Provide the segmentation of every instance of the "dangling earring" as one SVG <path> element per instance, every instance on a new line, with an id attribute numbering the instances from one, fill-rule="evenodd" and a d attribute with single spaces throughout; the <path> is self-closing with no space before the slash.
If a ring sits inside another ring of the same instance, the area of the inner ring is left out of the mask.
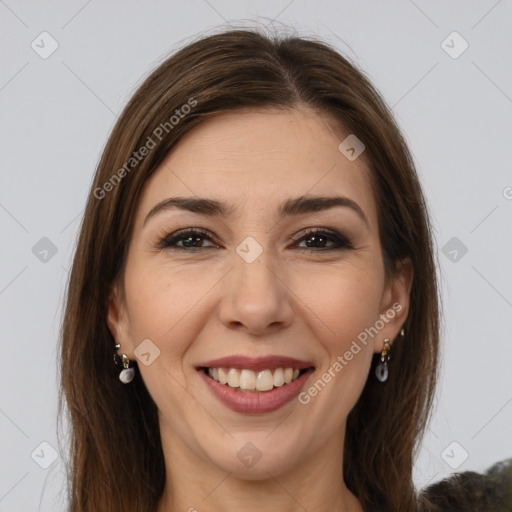
<path id="1" fill-rule="evenodd" d="M 134 363 L 124 354 L 118 355 L 117 351 L 120 347 L 120 343 L 115 345 L 116 352 L 114 352 L 114 363 L 118 366 L 122 366 L 123 368 L 120 373 L 119 376 L 120 381 L 124 384 L 130 383 L 133 379 L 135 374 Z M 121 360 L 119 359 L 121 356 Z"/>
<path id="2" fill-rule="evenodd" d="M 390 360 L 390 353 L 391 346 L 389 337 L 384 340 L 384 347 L 381 353 L 380 360 L 376 368 L 375 373 L 377 379 L 381 382 L 385 382 L 388 377 L 388 366 L 387 364 Z M 402 340 L 405 336 L 404 329 L 402 328 L 400 334 Z"/>
<path id="3" fill-rule="evenodd" d="M 381 357 L 379 362 L 376 368 L 375 374 L 378 380 L 382 382 L 386 381 L 388 376 L 388 368 L 387 363 L 390 359 L 390 355 L 389 353 L 391 346 L 389 342 L 391 341 L 388 337 L 384 341 L 384 347 L 381 353 Z"/>

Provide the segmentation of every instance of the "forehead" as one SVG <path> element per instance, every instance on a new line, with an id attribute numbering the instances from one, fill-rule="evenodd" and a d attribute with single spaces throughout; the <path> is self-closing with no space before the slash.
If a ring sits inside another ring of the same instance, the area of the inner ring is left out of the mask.
<path id="1" fill-rule="evenodd" d="M 362 157 L 350 162 L 338 149 L 339 144 L 350 134 L 337 129 L 323 117 L 309 110 L 258 110 L 230 112 L 218 114 L 200 124 L 183 137 L 145 184 L 138 210 L 137 221 L 138 225 L 155 204 L 170 197 L 196 197 L 216 199 L 234 207 L 237 217 L 253 210 L 252 206 L 261 210 L 277 209 L 286 199 L 307 195 L 343 195 L 358 203 L 363 210 L 371 226 L 376 225 L 376 207 L 369 179 L 369 171 Z"/>

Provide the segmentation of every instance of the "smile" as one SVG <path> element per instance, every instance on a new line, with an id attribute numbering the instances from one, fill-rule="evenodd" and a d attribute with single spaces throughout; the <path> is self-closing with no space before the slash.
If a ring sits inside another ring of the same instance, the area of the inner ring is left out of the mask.
<path id="1" fill-rule="evenodd" d="M 221 368 L 211 368 L 205 369 L 209 377 L 222 384 L 241 392 L 266 392 L 278 387 L 287 385 L 296 380 L 306 370 L 302 370 L 290 368 L 277 368 L 273 370 L 267 369 L 257 372 L 249 369 Z"/>
<path id="2" fill-rule="evenodd" d="M 243 356 L 234 356 L 207 362 L 196 368 L 210 391 L 223 405 L 236 412 L 247 414 L 257 414 L 273 412 L 287 404 L 299 394 L 308 379 L 315 369 L 311 362 L 278 356 L 269 356 L 255 359 Z"/>

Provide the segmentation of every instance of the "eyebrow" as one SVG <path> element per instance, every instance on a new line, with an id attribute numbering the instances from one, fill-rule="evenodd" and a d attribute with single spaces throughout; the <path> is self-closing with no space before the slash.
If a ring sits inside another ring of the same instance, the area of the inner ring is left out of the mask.
<path id="1" fill-rule="evenodd" d="M 342 196 L 302 196 L 295 198 L 286 200 L 279 209 L 278 213 L 280 218 L 328 210 L 337 207 L 346 207 L 351 209 L 363 220 L 367 227 L 369 227 L 368 221 L 359 205 L 350 198 Z M 144 220 L 143 227 L 153 217 L 159 213 L 166 211 L 178 209 L 212 217 L 228 217 L 234 213 L 235 207 L 214 199 L 210 199 L 194 197 L 175 197 L 173 198 L 168 198 L 156 204 L 149 212 Z"/>

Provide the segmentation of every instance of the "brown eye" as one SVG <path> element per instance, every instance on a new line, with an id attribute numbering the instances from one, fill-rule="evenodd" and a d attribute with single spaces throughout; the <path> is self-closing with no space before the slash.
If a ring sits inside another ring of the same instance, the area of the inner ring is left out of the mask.
<path id="1" fill-rule="evenodd" d="M 306 241 L 306 246 L 303 250 L 316 252 L 340 249 L 351 249 L 353 248 L 350 242 L 343 236 L 333 231 L 328 230 L 310 229 L 297 241 L 299 242 Z M 329 241 L 331 241 L 331 245 L 327 246 Z"/>
<path id="2" fill-rule="evenodd" d="M 204 247 L 202 240 L 207 240 L 213 242 L 213 241 L 206 231 L 197 229 L 189 229 L 185 230 L 179 231 L 162 239 L 159 244 L 159 248 L 165 249 L 169 248 L 183 250 L 191 249 L 192 250 L 211 247 Z M 182 241 L 182 246 L 177 244 Z"/>

